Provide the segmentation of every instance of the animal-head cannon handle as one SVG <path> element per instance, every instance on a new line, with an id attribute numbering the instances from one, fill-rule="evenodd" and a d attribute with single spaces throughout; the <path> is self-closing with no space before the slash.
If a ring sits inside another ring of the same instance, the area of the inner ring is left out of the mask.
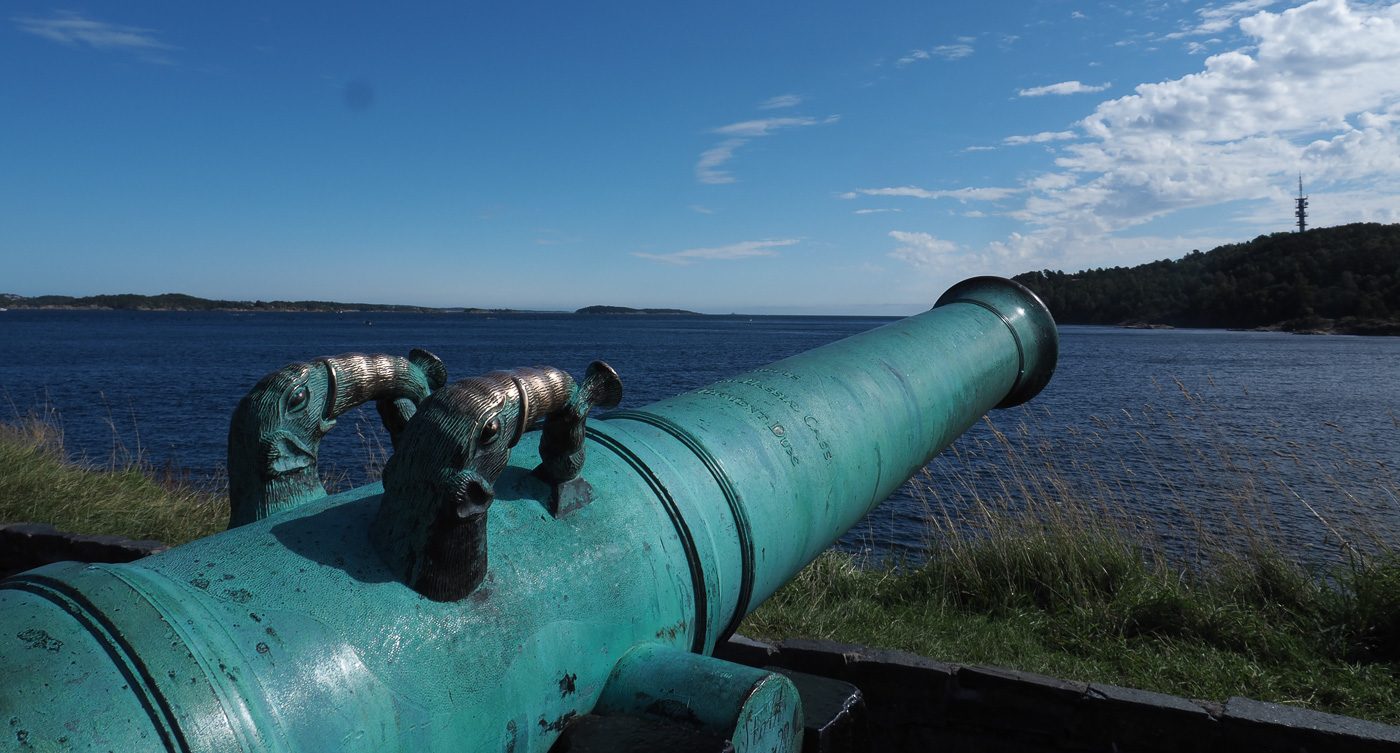
<path id="1" fill-rule="evenodd" d="M 420 402 L 446 383 L 446 371 L 440 359 L 427 351 L 415 348 L 408 357 L 351 353 L 288 365 L 264 376 L 238 404 L 230 424 L 228 457 L 230 508 L 230 527 L 246 524 L 326 496 L 317 468 L 320 440 L 336 425 L 336 418 L 353 408 L 374 399 L 394 445 Z"/>
<path id="2" fill-rule="evenodd" d="M 542 466 L 569 468 L 575 477 L 582 464 L 583 421 L 592 405 L 615 405 L 621 394 L 621 383 L 610 367 L 597 361 L 580 387 L 567 373 L 552 367 L 520 368 L 462 380 L 440 390 L 420 406 L 384 472 L 384 495 L 369 536 L 385 566 L 401 581 L 435 602 L 465 599 L 483 580 L 487 570 L 487 512 L 495 496 L 495 484 L 509 461 L 511 450 L 540 419 L 558 440 L 556 450 L 541 449 Z"/>
<path id="3" fill-rule="evenodd" d="M 535 470 L 535 474 L 555 487 L 557 497 L 560 486 L 577 478 L 585 461 L 584 442 L 586 416 L 594 406 L 606 409 L 617 407 L 622 397 L 622 384 L 616 372 L 607 364 L 601 361 L 594 361 L 588 368 L 583 381 L 563 408 L 547 417 L 543 427 L 540 442 L 541 465 Z M 554 504 L 557 512 L 559 505 L 557 498 Z"/>

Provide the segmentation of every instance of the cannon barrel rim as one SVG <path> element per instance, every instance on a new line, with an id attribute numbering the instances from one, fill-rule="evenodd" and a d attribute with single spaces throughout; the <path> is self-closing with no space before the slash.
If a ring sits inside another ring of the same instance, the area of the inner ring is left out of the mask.
<path id="1" fill-rule="evenodd" d="M 1015 340 L 1020 358 L 1020 368 L 1015 384 L 996 408 L 1008 408 L 1027 402 L 1041 392 L 1051 380 L 1058 360 L 1058 328 L 1048 308 L 1034 291 L 1016 281 L 996 276 L 979 276 L 964 280 L 950 287 L 934 304 L 934 309 L 954 303 L 966 303 L 980 306 L 998 316 L 1005 324 Z"/>

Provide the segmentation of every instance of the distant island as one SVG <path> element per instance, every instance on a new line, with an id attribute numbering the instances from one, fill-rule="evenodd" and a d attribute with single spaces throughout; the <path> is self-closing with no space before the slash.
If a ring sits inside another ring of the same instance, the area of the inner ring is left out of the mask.
<path id="1" fill-rule="evenodd" d="M 578 309 L 573 313 L 580 314 L 636 314 L 659 315 L 702 315 L 695 312 L 681 309 L 661 308 L 634 308 L 615 306 L 596 305 Z"/>
<path id="2" fill-rule="evenodd" d="M 481 315 L 510 314 L 559 314 L 568 312 L 469 307 L 442 308 L 404 305 L 353 303 L 326 301 L 261 301 L 206 299 L 183 294 L 168 293 L 159 295 L 111 294 L 79 297 L 59 295 L 49 295 L 29 297 L 12 294 L 0 294 L 0 308 L 80 310 L 275 312 L 363 313 L 368 312 L 444 313 L 459 313 Z M 635 308 L 599 305 L 580 308 L 572 314 L 589 314 L 703 315 L 693 311 L 667 308 Z"/>
<path id="3" fill-rule="evenodd" d="M 112 294 L 78 297 L 59 295 L 49 295 L 28 297 L 11 294 L 0 294 L 0 307 L 31 309 L 76 309 L 158 311 L 230 311 L 299 312 L 411 312 L 420 313 L 469 311 L 463 308 L 445 309 L 416 306 L 315 301 L 242 301 L 206 299 L 178 293 L 169 293 L 160 295 Z M 497 312 L 497 310 L 471 309 L 473 313 Z"/>
<path id="4" fill-rule="evenodd" d="M 1129 268 L 1118 267 L 1071 273 L 1048 270 L 1017 275 L 1014 279 L 1038 293 L 1060 324 L 1098 324 L 1148 328 L 1169 327 L 1225 328 L 1368 335 L 1400 335 L 1400 224 L 1362 223 L 1262 236 L 1248 242 L 1222 246 L 1205 253 L 1194 250 L 1179 260 L 1163 260 Z"/>

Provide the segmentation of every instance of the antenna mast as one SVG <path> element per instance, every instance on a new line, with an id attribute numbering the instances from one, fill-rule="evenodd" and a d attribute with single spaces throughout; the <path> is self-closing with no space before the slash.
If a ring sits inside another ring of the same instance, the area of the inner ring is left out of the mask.
<path id="1" fill-rule="evenodd" d="M 1296 204 L 1295 216 L 1297 220 L 1298 233 L 1306 232 L 1306 222 L 1308 199 L 1303 193 L 1303 187 L 1301 173 L 1299 173 L 1298 186 L 1298 196 L 1295 200 Z"/>

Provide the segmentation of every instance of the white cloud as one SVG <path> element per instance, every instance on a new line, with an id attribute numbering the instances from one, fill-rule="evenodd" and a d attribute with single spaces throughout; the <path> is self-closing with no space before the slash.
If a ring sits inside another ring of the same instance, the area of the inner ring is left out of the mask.
<path id="1" fill-rule="evenodd" d="M 793 94 L 783 94 L 766 100 L 758 105 L 758 109 L 765 110 L 794 107 L 800 104 L 804 100 L 799 95 Z"/>
<path id="2" fill-rule="evenodd" d="M 960 246 L 954 242 L 938 238 L 923 232 L 889 231 L 889 236 L 901 243 L 889 256 L 909 264 L 917 268 L 937 268 L 950 257 L 959 254 L 961 250 Z"/>
<path id="3" fill-rule="evenodd" d="M 1242 20 L 1239 26 L 1257 42 L 1254 50 L 1234 50 L 1207 58 L 1203 71 L 1174 80 L 1138 86 L 1135 94 L 1103 103 L 1079 125 L 1094 140 L 1068 146 L 1058 166 L 1080 177 L 1079 184 L 1039 204 L 1027 203 L 1027 218 L 1041 223 L 1088 210 L 1115 226 L 1136 224 L 1177 209 L 1244 199 L 1275 200 L 1280 179 L 1300 169 L 1314 179 L 1335 181 L 1384 180 L 1393 176 L 1400 153 L 1396 131 L 1400 85 L 1400 5 L 1372 9 L 1352 8 L 1343 0 L 1318 0 L 1279 14 L 1264 12 Z"/>
<path id="4" fill-rule="evenodd" d="M 541 228 L 537 230 L 538 236 L 535 240 L 536 245 L 551 246 L 577 243 L 582 239 L 576 236 L 572 236 L 551 228 Z"/>
<path id="5" fill-rule="evenodd" d="M 706 260 L 728 260 L 767 256 L 775 256 L 779 254 L 776 249 L 797 244 L 799 239 L 778 239 L 774 240 L 748 241 L 717 247 L 692 248 L 668 254 L 655 254 L 634 252 L 633 256 L 678 265 L 687 265 Z"/>
<path id="6" fill-rule="evenodd" d="M 1052 191 L 1067 188 L 1075 184 L 1076 179 L 1073 175 L 1066 173 L 1045 173 L 1034 177 L 1026 182 L 1027 188 L 1033 191 Z"/>
<path id="7" fill-rule="evenodd" d="M 1080 268 L 1169 258 L 1267 231 L 1289 230 L 1297 173 L 1303 171 L 1313 201 L 1309 211 L 1316 226 L 1362 220 L 1391 221 L 1400 216 L 1400 74 L 1400 3 L 1366 4 L 1335 0 L 1315 0 L 1281 12 L 1258 11 L 1237 21 L 1244 38 L 1237 47 L 1206 58 L 1200 70 L 1175 79 L 1138 85 L 1132 94 L 1104 101 L 1074 126 L 1078 141 L 1061 147 L 1053 170 L 1025 178 L 1017 189 L 996 188 L 1005 198 L 1019 191 L 1020 204 L 1005 215 L 1026 225 L 1022 232 L 966 253 L 1005 274 L 1039 268 Z M 1166 229 L 1187 210 L 1201 211 L 1221 225 L 1208 231 Z M 871 194 L 929 197 L 933 192 L 911 188 Z M 1221 7 L 1233 13 L 1261 6 L 1237 3 Z M 901 238 L 902 247 L 919 247 Z"/>
<path id="8" fill-rule="evenodd" d="M 970 42 L 974 39 L 967 37 L 960 37 L 958 43 L 941 45 L 926 49 L 917 49 L 896 60 L 895 65 L 900 68 L 914 63 L 935 58 L 949 61 L 962 59 L 971 55 L 976 51 Z"/>
<path id="9" fill-rule="evenodd" d="M 930 53 L 925 50 L 915 50 L 896 60 L 894 64 L 898 67 L 903 67 L 918 61 L 927 60 L 931 57 Z"/>
<path id="10" fill-rule="evenodd" d="M 1069 140 L 1077 138 L 1076 134 L 1070 131 L 1058 131 L 1056 132 L 1044 132 L 1028 135 L 1016 135 L 1007 137 L 1001 142 L 1005 145 L 1014 146 L 1036 143 L 1045 143 L 1055 141 Z"/>
<path id="11" fill-rule="evenodd" d="M 1087 17 L 1083 12 L 1076 10 L 1071 13 L 1071 18 L 1077 20 L 1086 19 Z"/>
<path id="12" fill-rule="evenodd" d="M 972 55 L 975 51 L 972 45 L 965 41 L 957 44 L 935 46 L 929 51 L 935 56 L 947 60 L 958 60 Z M 968 41 L 972 41 L 967 38 L 962 38 Z"/>
<path id="13" fill-rule="evenodd" d="M 1207 250 L 1226 243 L 1239 242 L 1240 238 L 1227 236 L 1194 235 L 1118 237 L 1066 226 L 1054 232 L 1022 234 L 1012 233 L 1006 241 L 989 244 L 983 255 L 994 273 L 1010 275 L 1041 268 L 1075 269 L 1116 266 L 1170 258 L 1179 258 L 1193 249 Z"/>
<path id="14" fill-rule="evenodd" d="M 903 210 L 899 208 L 864 208 L 855 210 L 853 213 L 857 215 L 863 215 L 883 213 L 893 213 L 902 212 Z"/>
<path id="15" fill-rule="evenodd" d="M 736 149 L 747 143 L 746 139 L 727 139 L 718 145 L 703 152 L 697 162 L 695 169 L 697 178 L 701 183 L 716 184 L 722 184 L 731 183 L 735 181 L 731 174 L 720 168 L 732 158 Z"/>
<path id="16" fill-rule="evenodd" d="M 744 121 L 713 129 L 713 133 L 723 135 L 749 138 L 764 136 L 781 129 L 814 125 L 818 123 L 816 119 L 809 117 L 786 117 L 784 118 L 772 118 Z"/>
<path id="17" fill-rule="evenodd" d="M 1003 241 L 992 242 L 973 249 L 921 232 L 894 231 L 888 234 L 899 243 L 888 255 L 904 262 L 930 279 L 947 277 L 937 285 L 947 285 L 974 268 L 980 273 L 1010 276 L 1037 269 L 1076 269 L 1113 266 L 1167 258 L 1178 258 L 1193 249 L 1208 249 L 1239 240 L 1235 237 L 1206 235 L 1161 237 L 1147 236 L 1124 238 L 1104 235 L 1095 231 L 1065 227 L 1032 233 L 1012 233 Z"/>
<path id="18" fill-rule="evenodd" d="M 975 187 L 945 190 L 929 190 L 914 186 L 905 186 L 901 187 L 873 188 L 862 188 L 840 194 L 841 199 L 853 199 L 859 196 L 883 196 L 906 197 L 925 199 L 939 199 L 950 198 L 962 201 L 998 201 L 1022 192 L 1020 188 Z"/>
<path id="19" fill-rule="evenodd" d="M 1103 91 L 1111 87 L 1111 83 L 1106 83 L 1099 85 L 1087 85 L 1076 80 L 1072 80 L 1054 84 L 1018 90 L 1018 97 L 1038 97 L 1048 95 L 1068 95 L 1084 93 L 1093 93 Z"/>
<path id="20" fill-rule="evenodd" d="M 1396 181 L 1388 191 L 1379 193 L 1373 190 L 1335 191 L 1308 191 L 1310 202 L 1308 213 L 1309 227 L 1319 227 L 1359 222 L 1400 223 L 1400 201 L 1396 201 L 1396 193 L 1400 193 L 1400 181 Z M 1289 191 L 1289 186 L 1279 186 L 1277 201 L 1250 205 L 1238 213 L 1236 220 L 1259 226 L 1287 229 L 1295 223 L 1291 198 L 1296 190 L 1296 182 Z"/>
<path id="21" fill-rule="evenodd" d="M 1278 0 L 1239 0 L 1222 5 L 1202 7 L 1195 12 L 1199 19 L 1195 25 L 1164 35 L 1164 39 L 1177 39 L 1189 36 L 1208 35 L 1231 29 L 1243 17 L 1277 4 Z"/>
<path id="22" fill-rule="evenodd" d="M 715 210 L 706 206 L 697 204 L 691 204 L 688 208 L 697 213 L 708 215 L 714 214 Z"/>
<path id="23" fill-rule="evenodd" d="M 715 184 L 733 183 L 736 179 L 722 167 L 733 158 L 736 150 L 755 138 L 768 136 L 779 130 L 835 123 L 840 120 L 840 115 L 831 115 L 821 119 L 804 116 L 757 119 L 739 122 L 713 129 L 712 133 L 730 137 L 702 153 L 695 167 L 696 178 L 702 183 Z"/>
<path id="24" fill-rule="evenodd" d="M 45 18 L 25 16 L 11 19 L 21 31 L 70 46 L 85 46 L 98 50 L 112 50 L 138 53 L 152 62 L 168 62 L 160 53 L 176 48 L 157 39 L 154 30 L 138 27 L 121 25 L 95 20 L 70 11 L 58 11 Z"/>

